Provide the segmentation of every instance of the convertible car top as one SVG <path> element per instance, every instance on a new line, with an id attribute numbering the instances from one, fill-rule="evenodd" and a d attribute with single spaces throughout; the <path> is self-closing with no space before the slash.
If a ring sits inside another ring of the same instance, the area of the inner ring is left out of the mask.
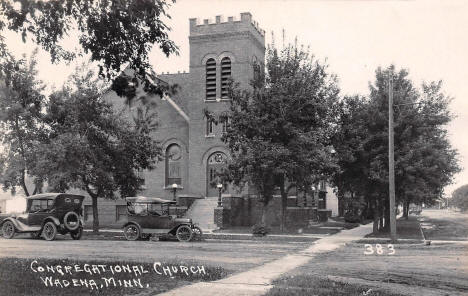
<path id="1" fill-rule="evenodd" d="M 175 204 L 176 202 L 177 201 L 168 200 L 156 197 L 149 197 L 141 196 L 138 196 L 134 197 L 126 197 L 126 201 L 128 202 L 147 203 L 152 203 L 171 204 Z"/>

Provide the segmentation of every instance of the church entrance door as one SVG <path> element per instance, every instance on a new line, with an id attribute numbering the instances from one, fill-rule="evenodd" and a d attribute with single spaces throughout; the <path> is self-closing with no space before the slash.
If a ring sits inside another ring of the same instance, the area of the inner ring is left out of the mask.
<path id="1" fill-rule="evenodd" d="M 207 174 L 206 178 L 207 182 L 207 192 L 206 197 L 213 197 L 218 196 L 219 192 L 216 186 L 220 181 L 219 175 L 227 166 L 227 159 L 226 155 L 222 152 L 215 152 L 208 157 L 207 166 Z"/>

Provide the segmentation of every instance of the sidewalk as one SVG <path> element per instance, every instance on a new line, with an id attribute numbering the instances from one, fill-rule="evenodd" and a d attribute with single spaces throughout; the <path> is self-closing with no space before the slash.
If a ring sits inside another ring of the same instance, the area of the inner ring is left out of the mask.
<path id="1" fill-rule="evenodd" d="M 183 295 L 181 296 L 198 295 L 218 295 L 222 296 L 239 295 L 264 295 L 272 286 L 272 281 L 287 272 L 306 263 L 314 258 L 316 254 L 332 251 L 349 242 L 360 239 L 372 231 L 372 223 L 348 230 L 344 230 L 337 234 L 323 238 L 315 242 L 308 248 L 296 254 L 292 254 L 265 264 L 247 271 L 213 282 L 202 282 L 172 290 L 161 295 L 170 296 Z"/>

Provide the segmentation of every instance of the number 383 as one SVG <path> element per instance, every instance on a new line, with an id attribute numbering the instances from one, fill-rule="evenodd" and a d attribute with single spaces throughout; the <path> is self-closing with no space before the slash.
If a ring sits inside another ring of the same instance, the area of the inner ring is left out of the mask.
<path id="1" fill-rule="evenodd" d="M 365 244 L 365 249 L 364 254 L 367 255 L 371 255 L 375 253 L 375 254 L 382 255 L 382 254 L 393 255 L 395 254 L 395 250 L 393 245 L 389 243 L 385 249 L 381 244 L 375 244 L 375 248 L 372 244 Z"/>

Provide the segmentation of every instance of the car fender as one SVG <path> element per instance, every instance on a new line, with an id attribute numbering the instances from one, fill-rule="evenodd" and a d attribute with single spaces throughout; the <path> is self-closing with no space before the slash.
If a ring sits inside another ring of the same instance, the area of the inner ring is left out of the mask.
<path id="1" fill-rule="evenodd" d="M 7 217 L 0 223 L 0 227 L 2 227 L 5 222 L 8 221 L 12 222 L 17 231 L 23 231 L 23 227 L 20 225 L 23 224 L 16 219 L 12 217 Z"/>
<path id="2" fill-rule="evenodd" d="M 53 216 L 49 216 L 45 218 L 42 223 L 41 228 L 49 221 L 52 221 L 56 226 L 60 226 L 61 223 L 60 223 L 59 219 Z"/>
<path id="3" fill-rule="evenodd" d="M 192 224 L 188 223 L 181 223 L 177 225 L 170 230 L 169 233 L 175 235 L 175 234 L 177 230 L 180 226 L 184 225 L 189 226 L 192 230 Z"/>
<path id="4" fill-rule="evenodd" d="M 124 228 L 129 225 L 133 224 L 137 226 L 140 230 L 141 232 L 142 228 L 138 223 L 133 221 L 128 221 L 130 222 L 125 223 L 122 228 Z"/>

